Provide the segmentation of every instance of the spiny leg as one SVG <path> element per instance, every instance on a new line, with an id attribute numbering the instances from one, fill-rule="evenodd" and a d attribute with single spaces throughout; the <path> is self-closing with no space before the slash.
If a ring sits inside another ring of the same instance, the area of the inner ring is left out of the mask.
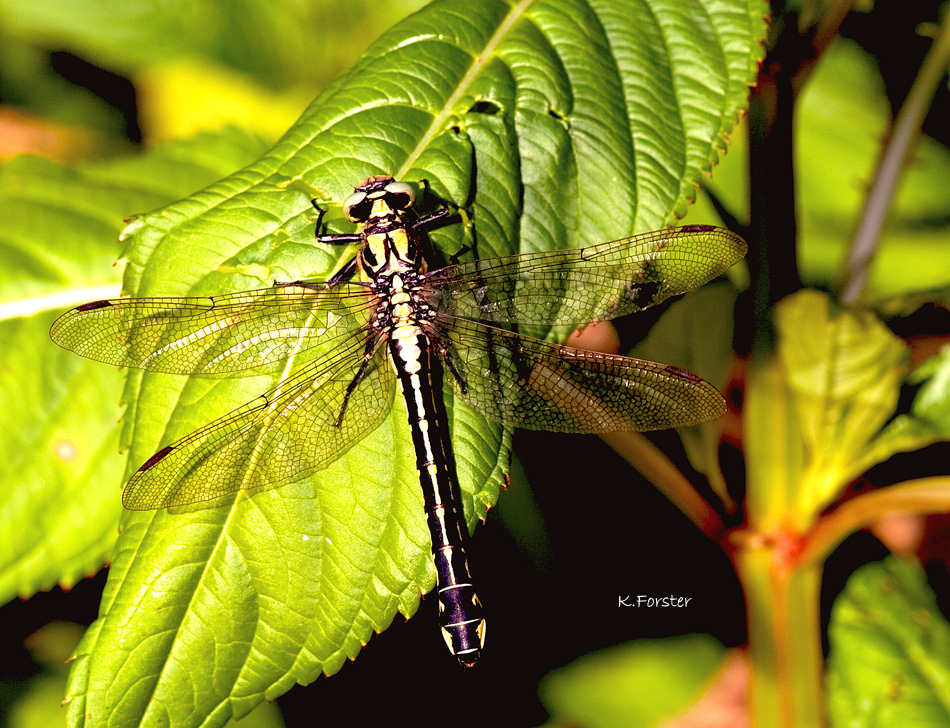
<path id="1" fill-rule="evenodd" d="M 358 370 L 348 385 L 344 397 L 340 411 L 335 422 L 335 427 L 340 427 L 342 423 L 350 398 L 357 387 L 365 377 L 367 373 L 369 365 L 374 357 L 379 336 L 374 332 L 370 332 L 365 343 L 363 359 Z"/>

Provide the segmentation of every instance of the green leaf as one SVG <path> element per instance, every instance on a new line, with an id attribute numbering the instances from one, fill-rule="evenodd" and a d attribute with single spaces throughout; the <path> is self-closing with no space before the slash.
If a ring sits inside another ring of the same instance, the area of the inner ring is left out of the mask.
<path id="1" fill-rule="evenodd" d="M 11 728 L 53 728 L 66 725 L 66 712 L 62 709 L 61 700 L 67 677 L 67 658 L 81 637 L 83 629 L 80 625 L 63 622 L 55 622 L 42 627 L 24 640 L 24 645 L 32 654 L 33 660 L 42 666 L 42 671 L 31 677 L 27 685 L 20 685 L 21 691 L 15 699 L 6 701 L 7 725 Z"/>
<path id="2" fill-rule="evenodd" d="M 937 442 L 950 440 L 950 368 L 950 347 L 946 347 L 937 354 L 931 357 L 907 378 L 908 383 L 919 385 L 909 413 L 896 416 L 870 444 L 861 457 L 859 467 L 865 470 L 899 452 L 913 451 Z"/>
<path id="3" fill-rule="evenodd" d="M 873 304 L 874 308 L 886 319 L 903 316 L 909 316 L 925 305 L 931 305 L 935 304 L 946 307 L 950 302 L 950 285 L 927 289 L 916 292 L 874 299 Z"/>
<path id="4" fill-rule="evenodd" d="M 0 528 L 5 535 L 0 542 L 0 598 L 25 597 L 59 583 L 67 587 L 101 567 L 113 551 L 120 508 L 117 498 L 125 463 L 118 453 L 118 410 L 122 373 L 80 358 L 52 344 L 47 333 L 53 320 L 67 307 L 119 292 L 118 270 L 112 266 L 120 248 L 115 241 L 123 216 L 135 209 L 150 209 L 208 182 L 249 158 L 249 141 L 233 132 L 195 143 L 173 145 L 135 159 L 67 167 L 34 158 L 16 158 L 0 168 L 0 243 L 5 261 L 0 278 L 0 335 L 5 343 L 0 354 L 0 417 L 18 426 L 2 428 L 0 447 L 7 454 L 0 466 Z M 228 168 L 220 160 L 228 148 L 234 161 Z"/>
<path id="5" fill-rule="evenodd" d="M 9 728 L 62 728 L 66 726 L 66 714 L 60 704 L 65 684 L 65 674 L 58 676 L 42 675 L 44 676 L 32 678 L 28 694 L 21 698 L 12 708 L 8 724 Z"/>
<path id="6" fill-rule="evenodd" d="M 712 680 L 724 654 L 721 646 L 711 637 L 698 635 L 656 641 L 640 641 L 590 655 L 546 676 L 539 693 L 555 724 L 581 726 L 588 728 L 627 726 L 647 727 L 661 725 L 663 721 L 683 712 L 692 705 Z"/>
<path id="7" fill-rule="evenodd" d="M 360 63 L 318 98 L 276 146 L 256 163 L 183 201 L 134 221 L 127 231 L 125 291 L 133 295 L 202 295 L 269 285 L 272 280 L 327 277 L 353 252 L 313 245 L 315 216 L 309 199 L 337 205 L 366 175 L 385 172 L 410 181 L 426 179 L 437 194 L 470 209 L 477 239 L 460 224 L 440 231 L 433 242 L 448 256 L 476 242 L 479 256 L 577 246 L 662 226 L 683 209 L 701 171 L 708 169 L 743 103 L 761 51 L 764 7 L 760 2 L 696 2 L 687 7 L 649 0 L 638 5 L 573 1 L 472 3 L 450 0 L 435 3 L 396 27 L 374 45 Z M 403 403 L 398 398 L 391 417 L 339 460 L 310 478 L 236 502 L 233 507 L 178 514 L 140 513 L 127 516 L 98 620 L 79 648 L 69 690 L 71 723 L 130 724 L 217 725 L 292 687 L 336 671 L 399 613 L 411 615 L 435 578 Z M 129 405 L 123 437 L 132 470 L 164 445 L 259 394 L 274 383 L 266 377 L 214 381 L 133 373 L 124 394 Z M 456 460 L 470 526 L 495 501 L 508 458 L 508 433 L 448 400 Z M 331 211 L 329 222 L 341 228 L 339 212 Z"/>
<path id="8" fill-rule="evenodd" d="M 936 354 L 930 357 L 908 377 L 909 384 L 920 385 L 920 389 L 914 399 L 911 410 L 914 416 L 927 420 L 944 433 L 950 432 L 950 409 L 947 404 L 950 400 L 950 346 L 945 346 Z"/>
<path id="9" fill-rule="evenodd" d="M 756 364 L 747 393 L 746 436 L 750 505 L 765 522 L 790 520 L 802 529 L 854 478 L 863 471 L 868 444 L 894 412 L 909 353 L 905 345 L 869 311 L 836 309 L 826 294 L 806 289 L 784 299 L 776 306 L 777 359 Z"/>
<path id="10" fill-rule="evenodd" d="M 124 469 L 124 459 L 118 455 L 117 401 L 121 390 L 121 374 L 77 359 L 48 342 L 47 331 L 55 316 L 47 313 L 31 317 L 4 321 L 0 325 L 5 348 L 0 356 L 0 417 L 19 426 L 2 429 L 2 447 L 7 456 L 0 467 L 0 527 L 5 535 L 0 542 L 0 598 L 5 602 L 16 596 L 26 597 L 60 584 L 68 588 L 81 578 L 98 570 L 109 558 L 114 545 L 121 505 L 115 500 Z M 112 391 L 112 399 L 102 400 L 103 393 Z"/>
<path id="11" fill-rule="evenodd" d="M 918 564 L 892 557 L 883 562 L 868 565 L 854 573 L 833 606 L 829 628 L 829 712 L 834 726 L 853 728 L 882 728 L 910 726 L 943 726 L 950 722 L 950 626 L 942 616 Z"/>
<path id="12" fill-rule="evenodd" d="M 803 92 L 798 119 L 799 168 L 801 172 L 801 261 L 809 283 L 825 283 L 838 273 L 857 222 L 893 113 L 890 108 L 874 57 L 861 50 L 855 43 L 840 39 L 830 47 Z M 940 190 L 950 184 L 950 149 L 923 134 L 902 176 L 889 221 L 871 271 L 868 290 L 876 296 L 926 289 L 949 282 L 950 255 L 945 246 L 950 205 Z"/>

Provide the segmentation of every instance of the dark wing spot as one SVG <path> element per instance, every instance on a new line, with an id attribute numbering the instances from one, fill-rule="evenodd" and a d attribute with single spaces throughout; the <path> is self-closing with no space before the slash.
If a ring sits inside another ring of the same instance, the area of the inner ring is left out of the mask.
<path id="1" fill-rule="evenodd" d="M 688 371 L 668 364 L 665 368 L 667 372 L 682 379 L 695 383 L 699 383 L 703 381 L 700 377 Z"/>
<path id="2" fill-rule="evenodd" d="M 75 310 L 78 312 L 83 312 L 102 308 L 113 305 L 109 300 L 100 300 L 98 301 L 91 302 L 78 306 Z"/>
<path id="3" fill-rule="evenodd" d="M 139 468 L 139 472 L 143 472 L 149 469 L 163 459 L 175 448 L 171 445 L 169 445 L 154 454 Z"/>
<path id="4" fill-rule="evenodd" d="M 716 229 L 716 227 L 712 225 L 700 224 L 694 224 L 680 227 L 680 231 L 685 232 L 708 232 L 712 231 Z"/>

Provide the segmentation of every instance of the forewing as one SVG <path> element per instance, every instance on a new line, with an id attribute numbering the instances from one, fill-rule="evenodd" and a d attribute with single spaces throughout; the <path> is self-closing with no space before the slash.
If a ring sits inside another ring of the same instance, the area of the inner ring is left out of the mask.
<path id="1" fill-rule="evenodd" d="M 651 232 L 590 247 L 486 259 L 446 267 L 427 275 L 427 287 L 431 292 L 431 305 L 441 314 L 498 323 L 514 323 L 536 325 L 578 325 L 633 313 L 699 286 L 724 272 L 744 256 L 747 248 L 742 238 L 728 230 L 709 226 L 688 226 L 680 228 Z"/>
<path id="2" fill-rule="evenodd" d="M 147 510 L 218 501 L 230 494 L 243 490 L 251 492 L 288 483 L 328 465 L 380 424 L 392 407 L 394 376 L 382 345 L 374 353 L 364 377 L 348 398 L 342 422 L 338 423 L 347 389 L 364 359 L 364 338 L 356 334 L 339 347 L 330 360 L 309 365 L 259 397 L 158 452 L 144 464 L 124 488 L 123 504 L 131 510 Z"/>
<path id="3" fill-rule="evenodd" d="M 56 343 L 83 356 L 110 364 L 176 374 L 225 375 L 241 372 L 268 373 L 290 356 L 335 342 L 366 323 L 376 303 L 367 288 L 352 283 L 325 290 L 320 283 L 304 285 L 286 285 L 210 297 L 184 297 L 126 298 L 91 302 L 65 313 L 53 325 L 49 334 Z"/>
<path id="4" fill-rule="evenodd" d="M 465 383 L 465 392 L 459 392 L 462 399 L 490 418 L 512 427 L 573 433 L 594 433 L 653 430 L 693 425 L 714 419 L 725 412 L 725 401 L 711 384 L 684 370 L 662 364 L 557 345 L 495 327 L 469 321 L 444 319 L 439 325 L 447 350 L 446 355 Z"/>

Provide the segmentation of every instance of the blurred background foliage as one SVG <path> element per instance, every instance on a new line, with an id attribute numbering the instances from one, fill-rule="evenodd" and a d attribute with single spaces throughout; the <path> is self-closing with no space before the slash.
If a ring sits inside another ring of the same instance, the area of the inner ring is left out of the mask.
<path id="1" fill-rule="evenodd" d="M 798 258 L 803 284 L 830 288 L 840 269 L 890 125 L 903 97 L 891 100 L 896 87 L 906 93 L 927 47 L 919 45 L 912 21 L 931 17 L 922 3 L 911 3 L 921 14 L 900 13 L 897 19 L 886 4 L 876 5 L 872 13 L 855 13 L 846 20 L 841 35 L 825 52 L 796 100 L 794 138 Z M 872 299 L 946 285 L 950 261 L 950 248 L 947 244 L 950 203 L 945 192 L 950 184 L 950 129 L 941 123 L 950 113 L 946 83 L 940 86 L 915 152 L 904 171 L 866 294 Z M 746 120 L 732 134 L 730 148 L 706 186 L 738 221 L 749 222 L 749 157 Z M 895 36 L 901 27 L 906 48 L 919 48 L 913 55 L 881 48 L 883 55 L 876 56 L 869 50 L 880 47 L 880 35 L 887 32 L 887 21 L 892 22 Z M 703 197 L 686 219 L 709 217 L 708 197 Z M 919 27 L 920 32 L 936 32 L 936 25 Z"/>
<path id="2" fill-rule="evenodd" d="M 4 105 L 3 152 L 40 151 L 62 158 L 84 158 L 105 156 L 130 150 L 130 145 L 190 136 L 199 131 L 234 123 L 273 141 L 287 129 L 314 96 L 354 62 L 381 32 L 426 3 L 421 0 L 340 3 L 312 1 L 269 3 L 259 0 L 146 2 L 42 1 L 3 0 L 0 4 L 0 89 Z"/>
<path id="3" fill-rule="evenodd" d="M 224 0 L 0 0 L 0 157 L 36 153 L 60 161 L 105 160 L 199 133 L 236 134 L 261 150 L 278 138 L 317 94 L 356 59 L 380 33 L 424 2 L 353 0 L 349 2 Z M 524 564 L 542 562 L 538 582 L 551 593 L 551 603 L 569 604 L 577 620 L 588 620 L 599 628 L 567 638 L 569 651 L 576 656 L 634 638 L 703 633 L 715 636 L 655 650 L 650 643 L 589 657 L 545 681 L 542 696 L 548 709 L 581 721 L 606 703 L 637 699 L 628 681 L 671 674 L 691 660 L 695 670 L 660 701 L 667 710 L 644 710 L 620 704 L 621 715 L 642 714 L 642 725 L 654 725 L 687 704 L 723 671 L 720 645 L 737 646 L 746 640 L 741 591 L 729 561 L 647 485 L 611 495 L 614 510 L 642 514 L 628 524 L 631 553 L 648 552 L 652 563 L 636 575 L 639 583 L 658 590 L 684 585 L 713 608 L 685 615 L 655 614 L 634 624 L 624 616 L 604 619 L 604 605 L 588 605 L 567 574 L 588 568 L 590 552 L 563 548 L 564 543 L 596 538 L 597 510 L 559 493 L 544 493 L 541 504 L 519 503 L 515 492 L 500 501 L 498 521 L 521 508 L 529 518 L 540 509 L 555 535 L 547 535 L 539 520 L 527 551 L 492 521 L 476 535 L 477 548 L 492 548 Z M 806 284 L 828 288 L 838 271 L 888 124 L 905 96 L 929 44 L 927 28 L 938 21 L 936 3 L 919 0 L 902 3 L 862 3 L 850 15 L 804 91 L 797 112 L 795 134 L 801 274 Z M 931 298 L 945 298 L 950 265 L 950 95 L 943 83 L 924 127 L 926 133 L 908 170 L 872 275 L 869 292 L 876 297 L 939 289 Z M 1 608 L 5 630 L 0 642 L 0 720 L 17 727 L 57 725 L 66 719 L 57 707 L 65 679 L 64 661 L 87 623 L 93 622 L 105 577 L 101 574 L 79 582 L 68 596 L 59 588 Z M 373 702 L 404 702 L 412 682 L 399 682 L 402 655 L 416 651 L 416 630 L 429 631 L 432 620 L 424 617 L 385 633 L 389 655 L 376 648 L 374 660 L 361 660 L 331 680 L 291 692 L 281 703 L 288 716 L 297 711 L 327 720 L 367 710 L 367 686 L 373 686 Z M 740 126 L 709 187 L 737 220 L 747 219 L 749 191 L 746 130 Z M 825 615 L 847 576 L 860 564 L 884 556 L 886 548 L 863 532 L 849 539 L 832 558 L 826 573 Z M 525 460 L 532 481 L 587 477 L 589 461 L 603 473 L 621 469 L 608 449 L 596 443 L 572 464 Z M 950 608 L 946 520 L 929 520 L 929 550 L 922 554 L 943 613 Z M 533 663 L 510 692 L 522 697 L 509 708 L 512 725 L 541 723 L 548 714 L 533 691 Z M 912 329 L 916 339 L 946 336 L 946 311 L 940 310 Z M 922 464 L 901 459 L 870 474 L 877 483 L 895 482 L 894 469 L 927 471 Z M 268 704 L 240 725 L 281 725 L 277 709 Z M 496 686 L 479 677 L 470 679 L 471 700 L 490 700 Z M 703 194 L 685 220 L 707 221 L 716 211 Z M 425 716 L 427 682 L 417 679 L 410 702 Z M 785 9 L 796 18 L 825 4 L 802 2 Z M 502 582 L 488 588 L 523 593 L 521 584 Z M 894 310 L 908 313 L 913 307 L 899 298 Z M 557 562 L 544 555 L 552 546 L 562 558 Z M 657 680 L 651 694 L 660 695 L 665 681 Z M 944 449 L 931 451 L 931 457 L 947 457 Z"/>

